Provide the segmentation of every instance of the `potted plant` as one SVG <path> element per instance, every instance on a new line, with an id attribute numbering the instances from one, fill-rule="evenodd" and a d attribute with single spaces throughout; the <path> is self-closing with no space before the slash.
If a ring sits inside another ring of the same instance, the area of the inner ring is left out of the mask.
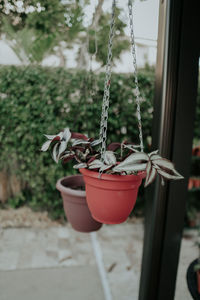
<path id="1" fill-rule="evenodd" d="M 73 175 L 62 178 L 57 181 L 56 188 L 60 191 L 63 201 L 63 205 L 66 217 L 74 229 L 81 232 L 90 232 L 99 230 L 103 224 L 94 219 L 91 214 L 87 204 L 86 199 L 85 184 L 82 175 Z M 68 129 L 67 129 L 55 136 L 45 135 L 48 139 L 48 141 L 44 143 L 41 150 L 46 151 L 49 147 L 51 143 L 54 144 L 53 157 L 56 162 L 58 162 L 58 158 L 62 153 L 62 159 L 64 163 L 73 158 L 74 156 L 73 154 L 68 156 L 65 150 L 68 142 L 70 138 L 74 137 L 77 142 L 81 136 L 75 133 L 71 134 Z M 74 146 L 72 149 L 79 151 L 79 147 Z M 83 135 L 81 135 L 82 140 L 87 138 Z M 77 152 L 78 157 L 79 156 L 79 152 Z M 57 149 L 59 152 L 58 154 Z"/>
<path id="2" fill-rule="evenodd" d="M 121 143 L 112 143 L 107 147 L 103 160 L 100 147 L 101 141 L 90 138 L 83 134 L 71 132 L 68 127 L 63 131 L 56 135 L 45 135 L 47 139 L 40 150 L 47 151 L 51 145 L 53 158 L 57 164 L 60 159 L 63 163 L 73 160 L 77 163 L 73 167 L 79 170 L 83 175 L 86 186 L 86 197 L 89 208 L 94 219 L 102 223 L 111 224 L 123 223 L 128 217 L 134 206 L 136 201 L 138 190 L 143 178 L 145 178 L 145 187 L 154 181 L 158 174 L 161 178 L 163 184 L 165 179 L 173 179 L 175 180 L 183 178 L 175 169 L 173 163 L 168 160 L 161 157 L 158 153 L 158 151 L 154 151 L 148 154 L 137 150 L 138 146 L 125 141 Z"/>
<path id="3" fill-rule="evenodd" d="M 200 257 L 199 257 L 194 267 L 195 273 L 196 271 L 197 281 L 197 287 L 199 295 L 200 293 Z M 198 246 L 200 250 L 200 243 Z"/>
<path id="4" fill-rule="evenodd" d="M 193 261 L 189 266 L 187 270 L 187 280 L 188 288 L 193 298 L 193 299 L 197 300 L 200 299 L 200 241 L 198 240 L 196 243 L 197 247 L 198 245 L 199 254 L 198 258 Z M 199 235 L 200 237 L 200 227 L 199 229 Z M 199 239 L 199 237 L 197 238 Z"/>
<path id="5" fill-rule="evenodd" d="M 63 205 L 66 216 L 68 220 L 74 229 L 80 232 L 89 232 L 96 231 L 100 229 L 102 225 L 101 223 L 97 221 L 92 217 L 87 205 L 84 180 L 82 175 L 73 175 L 62 178 L 57 181 L 56 188 L 60 191 L 63 201 Z"/>
<path id="6" fill-rule="evenodd" d="M 157 174 L 160 176 L 163 184 L 164 179 L 179 179 L 183 178 L 175 169 L 173 163 L 168 160 L 161 157 L 158 153 L 158 151 L 154 151 L 148 154 L 144 153 L 142 126 L 140 108 L 141 98 L 138 81 L 133 23 L 132 0 L 128 1 L 131 39 L 131 52 L 133 56 L 134 74 L 134 94 L 136 101 L 136 115 L 138 123 L 140 146 L 125 141 L 121 143 L 113 143 L 106 146 L 108 116 L 112 67 L 112 48 L 115 31 L 116 0 L 112 0 L 112 10 L 108 43 L 108 48 L 103 97 L 99 139 L 88 138 L 86 135 L 72 132 L 67 128 L 62 132 L 57 135 L 46 136 L 48 140 L 42 145 L 42 150 L 46 151 L 52 143 L 53 145 L 53 158 L 57 163 L 60 159 L 65 163 L 73 158 L 76 162 L 74 168 L 79 169 L 83 175 L 86 186 L 86 197 L 88 205 L 93 217 L 100 222 L 110 224 L 117 224 L 125 221 L 129 215 L 135 204 L 139 187 L 144 177 L 145 179 L 145 186 L 148 186 L 155 178 Z"/>

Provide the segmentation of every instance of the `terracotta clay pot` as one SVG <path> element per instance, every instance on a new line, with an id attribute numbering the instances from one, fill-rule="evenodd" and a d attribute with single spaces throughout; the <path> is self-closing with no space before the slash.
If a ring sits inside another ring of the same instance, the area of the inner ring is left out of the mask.
<path id="1" fill-rule="evenodd" d="M 86 187 L 86 197 L 89 208 L 92 214 L 93 218 L 102 223 L 109 224 L 118 224 L 123 222 L 127 219 L 133 208 L 135 204 L 138 192 L 138 189 L 142 181 L 145 176 L 145 172 L 141 172 L 137 175 L 118 175 L 102 174 L 100 179 L 98 172 L 91 171 L 87 169 L 80 169 L 79 171 L 83 174 Z"/>
<path id="2" fill-rule="evenodd" d="M 70 176 L 62 178 L 57 182 L 56 187 L 61 193 L 63 201 L 64 210 L 67 218 L 70 223 L 75 230 L 82 232 L 90 232 L 99 230 L 101 228 L 102 224 L 93 219 L 89 210 L 86 200 L 86 194 L 84 190 L 80 190 L 80 187 L 85 188 L 84 180 L 82 175 L 73 175 L 75 176 Z"/>
<path id="3" fill-rule="evenodd" d="M 188 185 L 188 190 L 192 189 L 194 185 L 194 183 L 193 178 L 189 178 Z"/>
<path id="4" fill-rule="evenodd" d="M 199 188 L 200 186 L 200 179 L 198 178 L 194 178 L 194 186 L 195 188 Z"/>

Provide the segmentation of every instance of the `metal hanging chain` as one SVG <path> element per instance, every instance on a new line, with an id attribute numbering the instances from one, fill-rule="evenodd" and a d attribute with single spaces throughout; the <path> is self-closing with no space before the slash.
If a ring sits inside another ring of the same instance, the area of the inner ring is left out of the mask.
<path id="1" fill-rule="evenodd" d="M 134 74 L 135 88 L 135 92 L 137 108 L 137 113 L 138 125 L 139 133 L 140 147 L 142 153 L 144 150 L 143 138 L 142 127 L 141 117 L 140 102 L 140 94 L 138 82 L 137 66 L 136 55 L 135 39 L 134 35 L 133 22 L 133 15 L 132 0 L 128 0 L 129 19 L 130 25 L 130 31 L 131 47 L 131 51 L 133 58 Z"/>
<path id="2" fill-rule="evenodd" d="M 106 68 L 106 76 L 104 86 L 104 93 L 102 107 L 100 130 L 99 138 L 101 142 L 101 160 L 104 161 L 104 159 L 106 148 L 107 131 L 108 113 L 109 108 L 110 90 L 110 84 L 112 65 L 112 50 L 113 40 L 115 33 L 115 16 L 116 4 L 116 0 L 113 0 L 112 5 L 112 15 L 111 20 L 109 37 L 108 46 L 108 50 Z"/>
<path id="3" fill-rule="evenodd" d="M 101 160 L 104 161 L 104 157 L 106 149 L 107 130 L 108 114 L 109 107 L 110 91 L 110 83 L 112 67 L 112 50 L 113 40 L 115 32 L 115 18 L 116 2 L 117 1 L 113 0 L 112 7 L 112 16 L 111 21 L 109 38 L 108 47 L 108 51 L 106 69 L 106 75 L 104 87 L 104 92 L 101 117 L 100 132 L 99 138 L 101 142 Z M 131 52 L 133 56 L 134 75 L 135 87 L 135 92 L 137 108 L 137 114 L 139 134 L 140 146 L 142 153 L 144 149 L 143 139 L 142 128 L 141 118 L 140 101 L 140 94 L 138 82 L 137 68 L 136 55 L 135 38 L 134 36 L 133 23 L 132 0 L 128 0 L 129 17 L 130 23 Z"/>

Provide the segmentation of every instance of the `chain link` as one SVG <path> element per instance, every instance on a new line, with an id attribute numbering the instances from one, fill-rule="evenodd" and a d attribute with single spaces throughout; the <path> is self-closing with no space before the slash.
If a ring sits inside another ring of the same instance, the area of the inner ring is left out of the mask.
<path id="1" fill-rule="evenodd" d="M 110 31 L 108 45 L 108 49 L 106 69 L 106 76 L 104 86 L 104 93 L 102 107 L 100 130 L 99 138 L 101 142 L 101 160 L 104 161 L 104 159 L 106 148 L 107 131 L 108 113 L 109 108 L 110 90 L 111 77 L 112 65 L 112 52 L 113 40 L 115 33 L 115 18 L 116 0 L 113 0 L 112 7 L 112 15 L 110 27 Z M 128 5 L 130 25 L 131 52 L 133 57 L 134 75 L 135 87 L 135 91 L 137 110 L 137 114 L 139 134 L 140 146 L 142 153 L 144 149 L 143 141 L 142 126 L 141 120 L 140 101 L 140 93 L 139 89 L 137 72 L 136 51 L 133 24 L 132 1 L 133 0 L 128 0 Z"/>
<path id="2" fill-rule="evenodd" d="M 113 40 L 115 33 L 115 18 L 116 0 L 113 0 L 112 5 L 112 15 L 111 20 L 109 37 L 108 46 L 107 62 L 106 67 L 106 76 L 104 86 L 104 93 L 102 107 L 101 121 L 100 128 L 100 133 L 99 138 L 101 142 L 101 160 L 104 161 L 104 157 L 106 149 L 107 130 L 108 114 L 109 107 L 110 91 L 111 72 L 112 68 L 112 52 Z"/>
<path id="3" fill-rule="evenodd" d="M 138 124 L 139 134 L 140 146 L 142 153 L 144 149 L 143 139 L 142 126 L 141 118 L 140 101 L 140 94 L 138 82 L 137 66 L 136 55 L 135 39 L 134 35 L 133 22 L 133 17 L 132 0 L 128 0 L 129 19 L 130 29 L 131 48 L 131 52 L 133 57 L 134 75 L 135 87 L 135 91 L 137 110 L 137 114 Z"/>

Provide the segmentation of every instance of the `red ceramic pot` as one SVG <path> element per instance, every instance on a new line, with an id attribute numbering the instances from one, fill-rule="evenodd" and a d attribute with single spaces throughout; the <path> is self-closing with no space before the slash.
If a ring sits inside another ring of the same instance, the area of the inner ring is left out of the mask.
<path id="1" fill-rule="evenodd" d="M 194 186 L 195 188 L 199 188 L 200 186 L 200 179 L 198 178 L 194 178 Z"/>
<path id="2" fill-rule="evenodd" d="M 193 178 L 189 178 L 188 185 L 188 190 L 192 189 L 194 185 Z"/>
<path id="3" fill-rule="evenodd" d="M 98 221 L 102 223 L 109 224 L 118 224 L 123 222 L 127 219 L 133 208 L 135 204 L 138 192 L 138 189 L 141 184 L 142 180 L 145 176 L 145 172 L 141 172 L 137 175 L 118 175 L 102 174 L 100 179 L 98 172 L 91 171 L 87 169 L 80 169 L 79 171 L 83 174 L 86 187 L 86 195 L 88 206 L 91 212 L 93 217 Z"/>
<path id="4" fill-rule="evenodd" d="M 197 284 L 198 292 L 200 295 L 200 270 L 198 270 L 197 273 Z"/>
<path id="5" fill-rule="evenodd" d="M 90 232 L 99 230 L 101 228 L 102 224 L 93 219 L 89 210 L 86 200 L 86 194 L 84 190 L 78 190 L 78 188 L 85 186 L 84 181 L 82 175 L 73 175 L 75 176 L 70 176 L 62 178 L 57 182 L 56 187 L 61 193 L 63 201 L 64 210 L 67 218 L 70 223 L 75 230 L 82 232 Z"/>

